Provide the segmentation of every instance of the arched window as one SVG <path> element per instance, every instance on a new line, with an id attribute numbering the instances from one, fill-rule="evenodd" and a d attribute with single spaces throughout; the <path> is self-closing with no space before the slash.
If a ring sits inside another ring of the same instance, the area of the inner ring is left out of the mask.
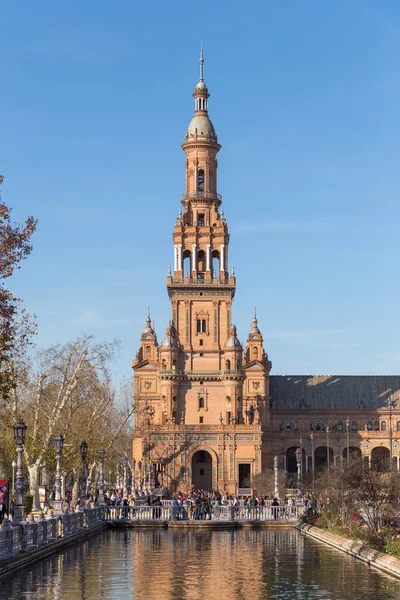
<path id="1" fill-rule="evenodd" d="M 397 421 L 397 431 L 400 431 L 400 421 Z"/>
<path id="2" fill-rule="evenodd" d="M 353 419 L 351 426 L 351 430 L 353 431 L 357 431 L 357 422 L 354 420 Z"/>
<path id="3" fill-rule="evenodd" d="M 204 191 L 204 171 L 203 169 L 199 169 L 198 174 L 198 191 Z"/>
<path id="4" fill-rule="evenodd" d="M 258 349 L 257 347 L 253 347 L 252 352 L 252 356 L 253 360 L 257 360 L 258 358 Z"/>
<path id="5" fill-rule="evenodd" d="M 146 346 L 145 351 L 145 356 L 148 360 L 151 356 L 151 348 L 150 346 Z"/>
<path id="6" fill-rule="evenodd" d="M 205 319 L 197 319 L 197 333 L 206 333 L 207 329 L 207 323 Z"/>
<path id="7" fill-rule="evenodd" d="M 204 399 L 205 398 L 201 397 L 199 399 L 199 407 L 200 409 L 205 407 L 205 404 Z"/>
<path id="8" fill-rule="evenodd" d="M 313 421 L 310 421 L 309 424 L 309 431 L 313 431 L 314 429 L 314 425 Z"/>
<path id="9" fill-rule="evenodd" d="M 185 250 L 183 254 L 183 264 L 182 268 L 184 277 L 185 276 L 191 276 L 191 254 L 189 250 Z"/>
<path id="10" fill-rule="evenodd" d="M 166 360 L 164 359 L 162 359 L 162 370 L 166 370 Z"/>
<path id="11" fill-rule="evenodd" d="M 376 420 L 374 423 L 374 429 L 375 431 L 379 431 L 379 421 Z"/>
<path id="12" fill-rule="evenodd" d="M 328 422 L 324 421 L 322 423 L 322 430 L 325 431 L 326 431 L 327 427 L 327 423 Z"/>
<path id="13" fill-rule="evenodd" d="M 372 431 L 373 430 L 373 426 L 372 421 L 368 421 L 367 425 L 367 429 L 368 431 Z"/>
<path id="14" fill-rule="evenodd" d="M 343 430 L 343 421 L 339 421 L 337 427 L 338 432 L 342 432 Z"/>
<path id="15" fill-rule="evenodd" d="M 381 429 L 382 431 L 386 431 L 386 422 L 385 420 L 381 422 Z"/>
<path id="16" fill-rule="evenodd" d="M 293 429 L 296 433 L 298 430 L 298 421 L 296 420 L 294 420 L 293 425 Z"/>
<path id="17" fill-rule="evenodd" d="M 286 429 L 287 431 L 291 431 L 291 421 L 289 420 L 287 421 L 286 422 Z"/>
<path id="18" fill-rule="evenodd" d="M 280 421 L 279 426 L 279 431 L 283 431 L 284 429 L 284 422 L 282 421 Z"/>
<path id="19" fill-rule="evenodd" d="M 316 422 L 316 428 L 315 426 L 316 431 L 320 431 L 321 429 L 321 425 L 319 421 Z"/>
<path id="20" fill-rule="evenodd" d="M 226 361 L 226 371 L 230 371 L 231 369 L 231 362 L 228 358 Z"/>
<path id="21" fill-rule="evenodd" d="M 202 250 L 200 250 L 197 254 L 197 268 L 198 272 L 205 272 L 206 268 L 205 256 L 205 252 Z"/>
<path id="22" fill-rule="evenodd" d="M 215 278 L 219 278 L 220 274 L 220 256 L 218 251 L 213 249 L 212 254 L 212 276 Z"/>

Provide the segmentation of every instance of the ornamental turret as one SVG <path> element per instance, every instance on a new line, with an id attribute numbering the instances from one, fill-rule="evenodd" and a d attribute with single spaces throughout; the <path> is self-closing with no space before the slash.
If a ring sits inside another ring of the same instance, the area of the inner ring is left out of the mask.
<path id="1" fill-rule="evenodd" d="M 175 370 L 178 368 L 179 350 L 179 342 L 178 342 L 176 330 L 172 322 L 170 321 L 166 331 L 166 334 L 160 346 L 159 351 L 161 366 L 161 370 Z"/>
<path id="2" fill-rule="evenodd" d="M 263 362 L 266 358 L 268 361 L 268 357 L 265 352 L 263 346 L 263 337 L 260 331 L 258 326 L 258 322 L 256 314 L 256 310 L 254 310 L 254 314 L 250 330 L 247 341 L 247 344 L 245 352 L 245 359 L 246 363 L 254 361 L 258 361 Z"/>
<path id="3" fill-rule="evenodd" d="M 146 325 L 141 337 L 141 345 L 137 354 L 134 364 L 137 364 L 145 360 L 147 360 L 156 363 L 158 359 L 158 344 L 156 334 L 151 322 L 150 310 L 149 308 L 146 321 Z"/>

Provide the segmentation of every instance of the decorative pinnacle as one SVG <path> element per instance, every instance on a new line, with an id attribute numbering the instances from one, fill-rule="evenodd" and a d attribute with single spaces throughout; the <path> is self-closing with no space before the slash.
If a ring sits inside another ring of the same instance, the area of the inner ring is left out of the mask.
<path id="1" fill-rule="evenodd" d="M 203 74 L 203 65 L 204 61 L 203 52 L 202 40 L 201 39 L 200 57 L 200 81 L 202 82 L 204 81 Z"/>

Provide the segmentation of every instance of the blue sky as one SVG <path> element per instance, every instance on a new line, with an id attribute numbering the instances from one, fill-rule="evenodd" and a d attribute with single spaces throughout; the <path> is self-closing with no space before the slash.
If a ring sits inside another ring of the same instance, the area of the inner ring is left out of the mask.
<path id="1" fill-rule="evenodd" d="M 230 260 L 235 266 L 238 286 L 233 317 L 242 340 L 246 339 L 255 304 L 274 374 L 396 374 L 400 367 L 399 268 L 400 198 L 400 2 L 359 0 L 327 2 L 308 0 L 247 2 L 170 0 L 141 2 L 24 1 L 17 3 L 3 2 L 0 43 L 2 60 L 0 172 L 5 175 L 2 198 L 13 207 L 15 220 L 32 213 L 39 221 L 32 254 L 14 280 L 13 288 L 39 320 L 38 347 L 71 339 L 84 332 L 93 332 L 101 339 L 121 338 L 121 351 L 115 366 L 116 377 L 130 374 L 130 363 L 137 350 L 149 304 L 161 340 L 171 312 L 164 282 L 172 259 L 172 232 L 184 186 L 184 155 L 180 146 L 193 112 L 192 90 L 197 82 L 199 42 L 202 36 L 205 56 L 205 79 L 211 93 L 209 112 L 223 148 L 219 155 L 219 188 L 231 233 Z"/>

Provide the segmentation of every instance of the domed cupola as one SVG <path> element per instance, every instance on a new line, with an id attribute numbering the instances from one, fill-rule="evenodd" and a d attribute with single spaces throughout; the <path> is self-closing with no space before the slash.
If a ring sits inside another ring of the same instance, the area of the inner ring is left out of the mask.
<path id="1" fill-rule="evenodd" d="M 176 331 L 170 320 L 168 327 L 167 328 L 166 335 L 163 341 L 162 342 L 161 347 L 166 348 L 178 348 L 178 343 L 176 337 Z"/>
<path id="2" fill-rule="evenodd" d="M 256 308 L 254 311 L 254 315 L 249 335 L 252 339 L 258 339 L 260 335 L 260 331 L 258 327 L 258 323 L 256 313 Z"/>
<path id="3" fill-rule="evenodd" d="M 203 141 L 218 143 L 217 136 L 213 125 L 208 115 L 208 99 L 210 95 L 207 87 L 204 81 L 203 70 L 204 56 L 201 48 L 200 59 L 200 79 L 195 88 L 193 95 L 195 99 L 195 111 L 194 116 L 188 127 L 185 138 L 185 143 Z"/>
<path id="4" fill-rule="evenodd" d="M 155 336 L 155 332 L 151 324 L 150 309 L 148 309 L 147 319 L 146 322 L 146 326 L 143 332 L 142 337 L 146 339 L 148 339 L 153 336 Z"/>
<path id="5" fill-rule="evenodd" d="M 237 336 L 237 332 L 236 327 L 235 325 L 232 325 L 230 329 L 230 336 L 227 341 L 226 346 L 228 348 L 237 348 L 241 349 L 243 347 L 242 346 Z"/>

